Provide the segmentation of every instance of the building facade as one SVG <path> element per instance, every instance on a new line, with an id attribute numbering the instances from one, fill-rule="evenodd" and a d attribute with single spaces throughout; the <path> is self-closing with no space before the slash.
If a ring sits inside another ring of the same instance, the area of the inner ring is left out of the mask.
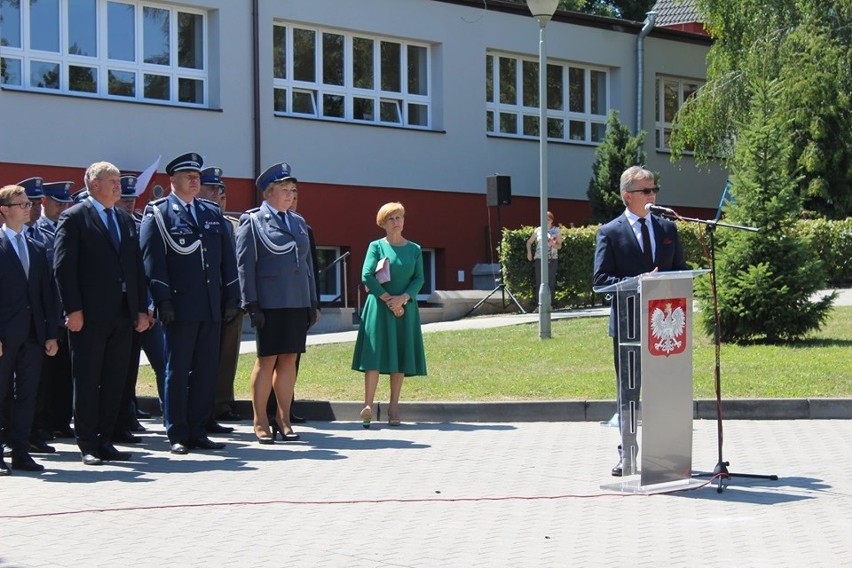
<path id="1" fill-rule="evenodd" d="M 473 266 L 494 261 L 493 245 L 501 228 L 539 223 L 538 26 L 523 3 L 471 0 L 186 0 L 176 3 L 141 0 L 0 0 L 0 130 L 0 184 L 38 175 L 49 181 L 71 179 L 82 185 L 82 172 L 93 161 L 106 160 L 125 170 L 142 171 L 160 157 L 160 167 L 138 205 L 169 184 L 162 165 L 187 150 L 202 153 L 207 165 L 222 166 L 228 186 L 228 210 L 241 211 L 258 203 L 253 181 L 258 172 L 279 161 L 288 161 L 300 183 L 299 209 L 313 226 L 324 264 L 350 251 L 345 277 L 342 262 L 323 275 L 323 299 L 356 305 L 360 268 L 368 242 L 384 234 L 375 224 L 375 212 L 386 201 L 401 201 L 407 208 L 405 235 L 425 248 L 428 276 L 422 299 L 435 289 L 471 289 Z M 637 73 L 637 40 L 643 23 L 559 12 L 546 28 L 548 63 L 549 208 L 562 224 L 582 224 L 588 219 L 587 189 L 596 147 L 603 136 L 609 109 L 617 110 L 623 123 L 646 130 L 647 166 L 661 175 L 660 203 L 694 213 L 716 209 L 726 177 L 721 168 L 697 169 L 689 157 L 673 164 L 666 146 L 674 112 L 704 81 L 707 37 L 657 28 L 641 41 L 645 63 Z M 488 207 L 485 180 L 494 173 L 511 177 L 511 205 Z"/>

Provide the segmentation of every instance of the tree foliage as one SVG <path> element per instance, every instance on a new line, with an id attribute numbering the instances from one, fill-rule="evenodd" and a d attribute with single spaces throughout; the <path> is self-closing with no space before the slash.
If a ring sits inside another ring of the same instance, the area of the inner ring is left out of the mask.
<path id="1" fill-rule="evenodd" d="M 751 122 L 753 89 L 748 88 L 752 81 L 780 79 L 776 113 L 790 118 L 779 126 L 775 135 L 791 141 L 788 170 L 800 174 L 794 189 L 806 209 L 825 216 L 841 218 L 852 214 L 852 137 L 848 136 L 852 126 L 852 2 L 832 0 L 696 0 L 699 13 L 714 41 L 708 55 L 708 80 L 697 96 L 687 101 L 676 118 L 670 145 L 675 159 L 689 149 L 701 163 L 720 160 L 731 167 L 737 146 L 744 143 L 739 129 Z"/>
<path id="2" fill-rule="evenodd" d="M 617 111 L 611 110 L 608 117 L 606 134 L 596 150 L 596 158 L 592 168 L 593 174 L 587 191 L 591 212 L 591 222 L 596 223 L 606 222 L 623 212 L 624 208 L 620 191 L 620 175 L 630 166 L 645 162 L 644 143 L 645 131 L 631 137 L 629 129 L 619 120 Z"/>
<path id="3" fill-rule="evenodd" d="M 796 236 L 794 227 L 803 207 L 795 189 L 800 178 L 791 171 L 792 140 L 779 134 L 793 118 L 780 112 L 785 88 L 784 80 L 755 79 L 749 82 L 746 94 L 751 102 L 746 123 L 738 125 L 738 139 L 731 161 L 734 168 L 732 192 L 734 200 L 727 210 L 727 219 L 735 224 L 758 227 L 758 233 L 723 228 L 717 229 L 716 279 L 722 340 L 736 342 L 758 339 L 775 342 L 799 339 L 825 323 L 834 296 L 812 301 L 812 296 L 826 284 L 822 262 L 811 252 L 806 239 Z M 712 300 L 707 280 L 698 280 L 695 293 L 707 306 Z M 704 309 L 701 318 L 706 331 L 712 332 L 715 324 L 713 310 Z"/>

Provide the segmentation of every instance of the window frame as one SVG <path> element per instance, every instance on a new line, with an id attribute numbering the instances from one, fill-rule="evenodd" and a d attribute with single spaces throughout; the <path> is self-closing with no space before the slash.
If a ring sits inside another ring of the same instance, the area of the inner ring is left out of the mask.
<path id="1" fill-rule="evenodd" d="M 0 88 L 24 91 L 86 97 L 101 99 L 197 108 L 210 108 L 210 16 L 208 11 L 191 7 L 137 0 L 94 0 L 94 35 L 95 55 L 69 54 L 70 22 L 69 0 L 57 0 L 58 8 L 59 52 L 36 50 L 31 47 L 31 23 L 30 2 L 22 0 L 20 7 L 20 47 L 0 46 L 0 57 L 7 61 L 14 61 L 20 66 L 19 83 L 5 83 L 0 76 Z M 167 10 L 169 17 L 169 65 L 164 65 L 144 62 L 145 30 L 145 9 Z M 109 58 L 109 13 L 111 3 L 133 7 L 133 43 L 134 57 L 132 61 Z M 202 50 L 199 69 L 181 66 L 179 46 L 181 13 L 200 19 L 200 41 L 196 46 Z M 59 66 L 57 87 L 41 87 L 33 84 L 33 67 L 40 63 Z M 71 80 L 72 69 L 93 69 L 95 82 L 94 91 L 76 89 Z M 147 76 L 168 78 L 168 96 L 164 98 L 145 97 Z M 133 95 L 110 93 L 110 77 L 115 74 L 132 74 Z M 201 102 L 181 100 L 182 86 L 197 85 L 193 99 L 201 98 Z"/>
<path id="2" fill-rule="evenodd" d="M 658 74 L 655 79 L 655 150 L 662 152 L 672 152 L 667 142 L 674 128 L 674 122 L 666 120 L 666 83 L 677 83 L 677 109 L 675 113 L 675 117 L 689 97 L 696 95 L 704 85 L 706 81 L 697 79 Z M 688 90 L 684 87 L 688 86 L 696 88 Z"/>
<path id="3" fill-rule="evenodd" d="M 547 140 L 586 145 L 599 145 L 605 136 L 608 113 L 611 108 L 612 74 L 609 67 L 549 59 L 547 63 L 547 72 L 549 80 L 557 71 L 561 94 L 556 102 L 548 91 L 548 107 L 546 113 L 548 128 Z M 486 83 L 485 87 L 486 125 L 486 135 L 491 136 L 538 140 L 540 111 L 538 103 L 538 59 L 494 50 L 487 50 L 485 59 Z M 572 71 L 583 71 L 583 110 L 572 110 L 571 104 L 572 84 Z M 603 74 L 604 101 L 597 101 L 604 111 L 601 115 L 593 111 L 592 106 L 596 99 L 593 90 L 599 83 L 592 80 L 595 74 Z M 571 124 L 582 125 L 582 137 L 571 136 Z M 507 76 L 513 76 L 514 82 L 506 91 L 502 88 Z M 508 90 L 514 94 L 514 99 L 504 102 L 501 97 Z M 513 69 L 503 73 L 503 62 L 513 63 Z M 525 69 L 535 70 L 534 85 Z"/>
<path id="4" fill-rule="evenodd" d="M 281 20 L 272 22 L 273 54 L 272 82 L 273 94 L 273 111 L 276 116 L 326 120 L 354 124 L 367 124 L 406 129 L 432 130 L 434 122 L 433 113 L 432 46 L 426 42 L 302 24 Z M 313 32 L 313 46 L 305 45 L 300 46 L 313 56 L 313 80 L 295 79 L 295 69 L 309 69 L 310 63 L 297 66 L 294 44 L 303 32 Z M 355 74 L 364 70 L 355 68 L 353 43 L 370 42 L 371 58 L 361 58 L 360 65 L 370 64 L 372 87 L 356 86 Z M 399 66 L 391 71 L 395 76 L 383 74 L 383 50 L 386 46 L 397 51 Z M 332 77 L 342 76 L 342 83 L 326 83 L 327 61 L 333 54 L 342 68 L 332 69 Z M 326 52 L 326 37 L 342 37 L 342 53 L 336 50 Z M 382 88 L 383 79 L 394 78 L 399 84 L 399 91 Z M 409 58 L 413 49 L 419 56 L 416 71 L 409 69 Z M 411 92 L 412 72 L 416 72 L 415 86 L 425 87 L 426 94 Z M 281 46 L 277 44 L 283 32 L 284 58 L 279 58 Z M 334 112 L 327 112 L 327 101 L 334 102 Z M 302 106 L 294 106 L 294 101 L 303 101 Z M 424 108 L 426 119 L 422 120 Z"/>
<path id="5" fill-rule="evenodd" d="M 419 302 L 427 302 L 436 288 L 436 265 L 437 251 L 436 249 L 421 247 L 421 251 L 424 269 L 424 285 L 418 293 L 416 300 Z"/>

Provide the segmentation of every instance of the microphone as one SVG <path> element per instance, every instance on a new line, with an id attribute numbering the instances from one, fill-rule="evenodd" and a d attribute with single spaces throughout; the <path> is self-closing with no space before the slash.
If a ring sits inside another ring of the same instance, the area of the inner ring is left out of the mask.
<path id="1" fill-rule="evenodd" d="M 645 209 L 646 213 L 649 212 L 668 215 L 675 217 L 679 217 L 679 215 L 673 210 L 669 208 L 658 206 L 654 204 L 649 203 L 645 205 Z"/>

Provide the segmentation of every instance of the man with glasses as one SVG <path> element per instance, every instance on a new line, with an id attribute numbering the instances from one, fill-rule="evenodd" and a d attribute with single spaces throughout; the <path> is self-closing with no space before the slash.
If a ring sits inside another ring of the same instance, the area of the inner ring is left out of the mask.
<path id="1" fill-rule="evenodd" d="M 137 230 L 133 219 L 116 205 L 120 198 L 120 171 L 109 162 L 96 162 L 87 168 L 84 178 L 89 196 L 60 215 L 56 233 L 55 254 L 55 277 L 66 316 L 65 321 L 69 333 L 74 385 L 74 424 L 77 442 L 85 466 L 98 466 L 104 461 L 128 461 L 132 454 L 117 450 L 113 444 L 114 427 L 127 373 L 133 333 L 145 331 L 149 324 L 145 291 L 146 284 Z"/>
<path id="2" fill-rule="evenodd" d="M 687 270 L 676 226 L 673 222 L 652 215 L 644 208 L 649 204 L 654 205 L 658 189 L 653 172 L 639 166 L 632 166 L 623 172 L 620 182 L 622 200 L 626 208 L 623 214 L 599 228 L 596 237 L 593 277 L 594 287 L 610 285 L 624 279 L 648 272 L 682 270 Z M 616 327 L 618 319 L 617 304 L 613 301 L 609 324 L 609 335 L 613 338 L 614 354 L 617 382 L 618 408 L 622 407 L 622 395 L 618 373 L 618 343 L 616 335 Z M 611 473 L 619 478 L 622 474 L 622 462 L 621 457 Z M 619 444 L 619 457 L 622 450 Z"/>
<path id="3" fill-rule="evenodd" d="M 37 472 L 45 468 L 30 457 L 30 435 L 44 352 L 51 357 L 57 352 L 56 332 L 57 320 L 46 253 L 43 246 L 25 235 L 25 224 L 29 221 L 32 204 L 23 187 L 14 185 L 0 188 L 0 211 L 4 219 L 0 236 L 0 429 L 3 443 L 11 448 L 11 469 Z M 0 476 L 8 476 L 11 472 L 0 454 Z"/>

